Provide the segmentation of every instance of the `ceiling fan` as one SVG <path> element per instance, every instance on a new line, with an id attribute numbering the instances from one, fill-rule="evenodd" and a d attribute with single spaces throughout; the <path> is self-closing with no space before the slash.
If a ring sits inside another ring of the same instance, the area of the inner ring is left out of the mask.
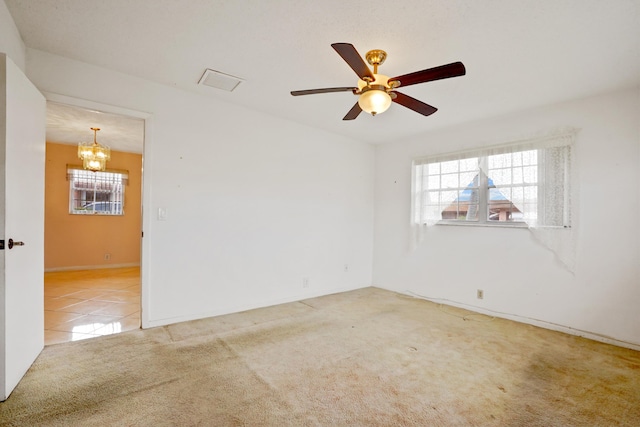
<path id="1" fill-rule="evenodd" d="M 387 110 L 393 101 L 425 116 L 435 113 L 438 109 L 395 90 L 397 88 L 442 79 L 465 75 L 466 71 L 464 65 L 460 62 L 456 62 L 399 76 L 391 78 L 385 75 L 378 74 L 378 66 L 384 63 L 387 56 L 386 52 L 382 50 L 370 50 L 365 57 L 367 61 L 373 68 L 373 74 L 353 45 L 348 43 L 335 43 L 331 45 L 360 78 L 356 87 L 340 87 L 293 91 L 291 95 L 296 96 L 325 93 L 350 91 L 359 97 L 358 101 L 344 117 L 343 120 L 354 120 L 363 110 L 374 116 Z"/>

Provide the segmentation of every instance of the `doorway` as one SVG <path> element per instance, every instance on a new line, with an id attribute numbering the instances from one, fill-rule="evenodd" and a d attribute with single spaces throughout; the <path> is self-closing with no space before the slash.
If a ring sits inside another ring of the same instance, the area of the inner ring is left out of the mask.
<path id="1" fill-rule="evenodd" d="M 45 274 L 44 282 L 45 314 L 45 345 L 91 338 L 141 328 L 141 296 L 142 292 L 140 268 L 142 256 L 141 240 L 142 220 L 142 160 L 144 141 L 145 119 L 140 114 L 128 115 L 118 108 L 60 96 L 45 94 L 47 101 L 47 139 L 45 177 Z M 111 159 L 104 174 L 122 175 L 121 185 L 124 204 L 118 200 L 118 210 L 109 212 L 95 209 L 96 203 L 84 199 L 87 195 L 105 197 L 102 192 L 111 191 L 101 183 L 88 192 L 85 187 L 101 173 L 82 173 L 81 161 L 77 157 L 78 142 L 94 141 L 93 127 L 98 127 L 97 142 L 111 147 Z M 83 200 L 77 200 L 80 192 Z"/>

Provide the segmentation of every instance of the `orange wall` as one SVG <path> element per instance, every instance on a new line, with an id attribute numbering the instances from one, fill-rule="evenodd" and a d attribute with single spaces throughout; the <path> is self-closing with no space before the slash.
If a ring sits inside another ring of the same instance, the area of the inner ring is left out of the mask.
<path id="1" fill-rule="evenodd" d="M 141 217 L 141 181 L 142 155 L 112 151 L 111 158 L 107 165 L 107 169 L 125 169 L 129 171 L 129 182 L 125 189 L 124 216 L 86 215 L 73 215 L 69 213 L 69 182 L 66 176 L 66 164 L 81 165 L 77 155 L 77 146 L 52 143 L 47 142 L 46 147 L 45 192 L 45 270 L 79 268 L 92 268 L 125 265 L 138 265 L 140 261 Z M 110 260 L 105 260 L 105 254 L 110 254 Z"/>

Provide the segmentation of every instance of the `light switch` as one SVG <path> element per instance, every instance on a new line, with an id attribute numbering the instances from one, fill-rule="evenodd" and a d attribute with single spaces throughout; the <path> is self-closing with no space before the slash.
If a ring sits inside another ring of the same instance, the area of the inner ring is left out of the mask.
<path id="1" fill-rule="evenodd" d="M 161 221 L 166 221 L 167 219 L 167 209 L 165 208 L 158 208 L 158 220 Z"/>

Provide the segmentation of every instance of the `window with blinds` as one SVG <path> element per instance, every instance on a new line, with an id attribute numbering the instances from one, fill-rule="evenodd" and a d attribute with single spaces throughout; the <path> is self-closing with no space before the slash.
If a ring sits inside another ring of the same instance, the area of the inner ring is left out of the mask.
<path id="1" fill-rule="evenodd" d="M 68 168 L 67 172 L 67 176 L 70 183 L 69 200 L 69 213 L 73 214 L 90 215 L 124 215 L 124 190 L 128 177 L 128 173 L 118 171 L 94 172 L 81 169 L 72 168 Z"/>

